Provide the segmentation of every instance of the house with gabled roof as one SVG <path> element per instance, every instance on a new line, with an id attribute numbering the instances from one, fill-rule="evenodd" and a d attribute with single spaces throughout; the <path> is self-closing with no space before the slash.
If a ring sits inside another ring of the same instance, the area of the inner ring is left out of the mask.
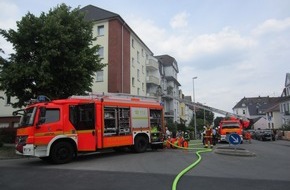
<path id="1" fill-rule="evenodd" d="M 282 125 L 285 125 L 290 126 L 290 73 L 286 73 L 285 84 L 285 86 L 282 93 L 281 97 L 283 98 L 280 102 L 280 111 L 282 119 Z"/>
<path id="2" fill-rule="evenodd" d="M 253 121 L 254 121 L 253 128 L 256 129 L 261 129 L 272 128 L 271 124 L 270 127 L 268 121 L 270 119 L 266 115 L 269 111 L 269 109 L 279 104 L 280 98 L 281 97 L 272 97 L 266 96 L 268 97 L 264 97 L 258 96 L 260 97 L 252 97 L 248 98 L 244 97 L 234 106 L 233 111 L 236 114 L 244 116 Z"/>
<path id="3" fill-rule="evenodd" d="M 277 103 L 273 105 L 274 106 L 268 108 L 265 112 L 266 112 L 267 128 L 272 129 L 277 129 L 281 128 L 282 124 L 280 109 L 280 105 L 278 101 Z"/>

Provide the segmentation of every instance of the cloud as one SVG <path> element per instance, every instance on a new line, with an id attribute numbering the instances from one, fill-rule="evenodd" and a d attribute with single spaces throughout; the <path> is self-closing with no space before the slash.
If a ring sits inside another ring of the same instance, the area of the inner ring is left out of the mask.
<path id="1" fill-rule="evenodd" d="M 178 62 L 185 62 L 196 63 L 195 67 L 203 67 L 207 66 L 214 67 L 218 66 L 222 63 L 217 60 L 222 60 L 223 64 L 230 64 L 239 60 L 245 55 L 254 47 L 256 46 L 256 41 L 251 38 L 246 36 L 242 36 L 239 32 L 227 27 L 216 33 L 206 34 L 202 34 L 194 37 L 191 33 L 185 33 L 181 34 L 171 33 L 162 28 L 153 25 L 152 26 L 153 22 L 143 22 L 142 26 L 134 26 L 140 34 L 141 39 L 144 39 L 145 42 L 149 44 L 149 48 L 152 48 L 154 53 L 161 54 L 169 54 L 175 57 Z"/>
<path id="2" fill-rule="evenodd" d="M 15 28 L 16 27 L 16 23 L 15 21 L 18 17 L 20 11 L 19 10 L 17 6 L 9 1 L 7 1 L 3 0 L 5 1 L 0 1 L 0 5 L 1 9 L 0 14 L 0 28 L 3 29 Z"/>
<path id="3" fill-rule="evenodd" d="M 176 15 L 172 18 L 170 22 L 170 26 L 174 29 L 180 28 L 184 28 L 188 26 L 188 22 L 187 19 L 190 15 L 185 11 L 183 12 L 182 12 Z"/>
<path id="4" fill-rule="evenodd" d="M 0 14 L 0 28 L 5 30 L 12 29 L 16 29 L 16 20 L 18 20 L 20 13 L 20 11 L 18 7 L 14 4 L 9 1 L 2 0 L 4 1 L 0 1 L 0 5 L 1 9 Z M 8 42 L 1 36 L 0 37 L 0 48 L 2 48 L 5 53 L 4 55 L 1 55 L 2 57 L 7 58 L 9 54 L 13 52 L 13 45 Z"/>
<path id="5" fill-rule="evenodd" d="M 179 69 L 178 80 L 185 95 L 192 95 L 193 87 L 192 76 L 199 76 L 195 81 L 195 89 L 196 101 L 208 104 L 206 105 L 229 111 L 244 96 L 249 97 L 274 95 L 279 96 L 282 91 L 285 73 L 289 71 L 288 65 L 290 44 L 286 42 L 290 41 L 290 34 L 287 33 L 289 19 L 279 20 L 267 20 L 245 33 L 228 26 L 225 26 L 216 32 L 193 35 L 194 28 L 186 28 L 187 32 L 180 33 L 179 31 L 166 29 L 156 25 L 153 21 L 147 22 L 143 22 L 141 18 L 132 29 L 138 28 L 138 32 L 139 36 L 155 54 L 168 54 L 172 56 L 177 60 Z M 270 32 L 276 32 L 273 36 L 257 36 L 257 34 L 265 34 Z"/>
<path id="6" fill-rule="evenodd" d="M 255 35 L 261 35 L 265 34 L 270 33 L 280 32 L 290 28 L 290 17 L 289 17 L 282 20 L 273 19 L 269 19 L 264 22 L 256 27 L 252 32 Z"/>

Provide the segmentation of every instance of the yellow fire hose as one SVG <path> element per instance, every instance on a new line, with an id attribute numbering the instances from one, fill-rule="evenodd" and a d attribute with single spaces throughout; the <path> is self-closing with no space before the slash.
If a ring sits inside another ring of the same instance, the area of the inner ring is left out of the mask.
<path id="1" fill-rule="evenodd" d="M 172 190 L 176 190 L 178 182 L 182 176 L 188 172 L 190 170 L 196 166 L 201 160 L 202 159 L 200 153 L 211 152 L 212 150 L 213 149 L 203 148 L 191 148 L 181 147 L 171 143 L 171 142 L 168 141 L 168 143 L 175 147 L 180 149 L 193 150 L 199 150 L 196 153 L 196 154 L 198 158 L 197 160 L 181 171 L 175 178 L 172 185 Z M 190 145 L 192 145 L 191 143 Z"/>

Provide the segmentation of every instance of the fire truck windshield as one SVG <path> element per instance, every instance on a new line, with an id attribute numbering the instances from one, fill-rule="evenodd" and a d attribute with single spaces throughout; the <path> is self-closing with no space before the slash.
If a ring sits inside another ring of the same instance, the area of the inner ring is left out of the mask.
<path id="1" fill-rule="evenodd" d="M 228 124 L 224 124 L 223 123 L 222 128 L 234 129 L 232 128 L 239 128 L 239 124 L 235 123 L 229 123 Z"/>
<path id="2" fill-rule="evenodd" d="M 29 126 L 33 125 L 34 120 L 37 108 L 38 107 L 33 107 L 29 108 L 25 110 L 24 109 L 24 114 L 21 118 L 20 125 L 21 127 L 25 126 Z"/>

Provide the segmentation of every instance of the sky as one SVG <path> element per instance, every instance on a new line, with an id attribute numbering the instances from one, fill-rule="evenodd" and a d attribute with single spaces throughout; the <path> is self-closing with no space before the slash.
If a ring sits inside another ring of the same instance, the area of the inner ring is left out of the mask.
<path id="1" fill-rule="evenodd" d="M 181 85 L 181 89 L 184 95 L 189 96 L 195 95 L 195 101 L 212 107 L 231 112 L 233 107 L 244 97 L 251 97 L 266 96 L 275 97 L 280 96 L 285 86 L 286 73 L 290 73 L 290 0 L 148 0 L 144 1 L 138 0 L 31 0 L 0 0 L 0 28 L 6 30 L 11 28 L 16 29 L 16 21 L 20 21 L 22 17 L 29 12 L 37 16 L 42 12 L 46 13 L 51 9 L 62 3 L 66 4 L 72 8 L 83 7 L 90 4 L 120 15 L 131 28 L 155 55 L 167 54 L 175 58 L 178 64 L 179 72 L 177 78 Z M 0 35 L 0 46 L 5 52 L 4 57 L 13 52 L 13 47 Z"/>

